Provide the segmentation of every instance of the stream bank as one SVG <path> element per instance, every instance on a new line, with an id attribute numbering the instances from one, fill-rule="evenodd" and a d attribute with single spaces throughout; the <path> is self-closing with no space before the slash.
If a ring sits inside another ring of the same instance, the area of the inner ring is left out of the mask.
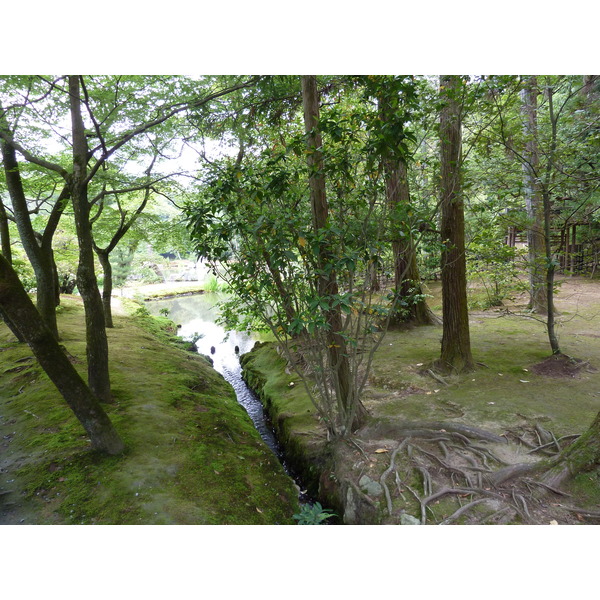
<path id="1" fill-rule="evenodd" d="M 257 342 L 251 351 L 241 357 L 244 380 L 258 395 L 273 425 L 276 436 L 290 466 L 301 478 L 311 496 L 319 499 L 322 505 L 333 509 L 338 517 L 338 522 L 345 524 L 381 524 L 383 519 L 383 489 L 375 480 L 362 473 L 365 465 L 360 459 L 359 452 L 345 442 L 328 442 L 326 428 L 319 422 L 317 413 L 307 396 L 300 379 L 294 374 L 288 374 L 285 361 L 278 353 L 274 344 Z M 372 457 L 370 466 L 375 468 L 378 458 Z"/>

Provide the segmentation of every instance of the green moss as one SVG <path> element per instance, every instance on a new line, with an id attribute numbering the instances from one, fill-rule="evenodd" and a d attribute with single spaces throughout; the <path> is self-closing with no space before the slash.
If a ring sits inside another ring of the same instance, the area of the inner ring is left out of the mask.
<path id="1" fill-rule="evenodd" d="M 250 387 L 257 392 L 271 420 L 279 441 L 285 451 L 286 461 L 300 477 L 311 495 L 318 496 L 321 477 L 327 470 L 331 452 L 327 446 L 325 429 L 318 419 L 316 410 L 298 376 L 286 374 L 285 362 L 278 354 L 273 343 L 256 344 L 254 349 L 242 357 L 243 374 Z"/>
<path id="2" fill-rule="evenodd" d="M 581 507 L 596 510 L 600 504 L 600 469 L 596 469 L 595 471 L 583 473 L 576 476 L 570 484 L 569 491 L 576 497 L 581 499 Z"/>
<path id="3" fill-rule="evenodd" d="M 232 387 L 202 359 L 177 347 L 168 320 L 141 315 L 115 318 L 115 328 L 108 331 L 114 403 L 104 406 L 127 446 L 125 455 L 111 458 L 91 451 L 84 430 L 43 373 L 33 367 L 0 375 L 0 430 L 11 432 L 10 444 L 1 457 L 4 472 L 0 473 L 0 490 L 8 491 L 16 506 L 5 514 L 7 519 L 21 517 L 28 523 L 169 524 L 260 524 L 293 523 L 292 515 L 298 510 L 297 493 L 292 481 L 261 439 L 243 408 L 237 403 Z M 82 305 L 77 298 L 67 299 L 58 320 L 61 337 L 82 376 L 86 376 Z M 27 346 L 9 343 L 10 334 L 0 325 L 0 348 L 3 367 L 8 370 L 23 363 L 17 361 L 31 355 Z"/>

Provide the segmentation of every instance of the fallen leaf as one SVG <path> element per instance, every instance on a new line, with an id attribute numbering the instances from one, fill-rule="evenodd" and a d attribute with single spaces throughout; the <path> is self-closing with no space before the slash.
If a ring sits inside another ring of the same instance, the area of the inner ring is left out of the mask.
<path id="1" fill-rule="evenodd" d="M 380 448 L 376 450 L 375 449 L 375 453 L 386 453 L 390 451 L 384 448 Z"/>
<path id="2" fill-rule="evenodd" d="M 502 373 L 498 373 L 499 376 L 503 376 L 503 374 Z"/>
<path id="3" fill-rule="evenodd" d="M 523 368 L 523 371 L 528 372 L 529 370 L 525 368 Z"/>
<path id="4" fill-rule="evenodd" d="M 520 382 L 525 383 L 529 383 L 529 381 L 527 380 L 520 380 Z"/>
<path id="5" fill-rule="evenodd" d="M 493 405 L 496 403 L 494 402 L 488 402 L 488 405 Z"/>
<path id="6" fill-rule="evenodd" d="M 558 525 L 558 522 L 555 520 L 551 520 L 549 524 L 552 525 Z"/>
<path id="7" fill-rule="evenodd" d="M 257 507 L 256 506 L 256 511 L 262 514 L 263 512 L 262 510 Z"/>
<path id="8" fill-rule="evenodd" d="M 434 393 L 438 393 L 440 390 L 439 389 L 435 389 L 434 391 L 433 389 Z"/>
<path id="9" fill-rule="evenodd" d="M 417 363 L 416 366 L 423 366 L 424 363 Z"/>

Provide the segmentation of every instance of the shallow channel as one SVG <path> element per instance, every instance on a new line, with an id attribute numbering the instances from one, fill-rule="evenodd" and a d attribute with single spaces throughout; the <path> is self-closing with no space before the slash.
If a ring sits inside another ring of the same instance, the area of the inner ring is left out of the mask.
<path id="1" fill-rule="evenodd" d="M 263 440 L 279 459 L 288 475 L 294 477 L 285 463 L 283 454 L 272 429 L 265 415 L 262 404 L 257 396 L 244 382 L 239 357 L 250 350 L 259 339 L 256 335 L 233 331 L 228 332 L 215 322 L 218 317 L 218 302 L 225 297 L 219 293 L 208 293 L 145 302 L 150 314 L 158 316 L 167 309 L 170 320 L 181 326 L 178 335 L 184 339 L 189 339 L 196 334 L 203 334 L 196 342 L 198 352 L 210 356 L 214 362 L 213 366 L 235 390 L 238 401 L 246 410 Z"/>

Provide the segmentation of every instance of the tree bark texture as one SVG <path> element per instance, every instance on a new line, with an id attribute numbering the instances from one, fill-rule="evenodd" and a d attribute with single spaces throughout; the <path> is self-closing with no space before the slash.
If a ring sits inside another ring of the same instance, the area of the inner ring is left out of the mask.
<path id="1" fill-rule="evenodd" d="M 322 139 L 318 130 L 319 114 L 319 96 L 317 88 L 316 76 L 302 76 L 302 92 L 305 128 L 307 136 L 307 157 L 313 226 L 315 232 L 325 232 L 328 222 L 329 209 L 326 194 L 325 179 L 323 171 Z M 342 335 L 343 323 L 340 306 L 329 308 L 324 315 L 329 328 L 328 352 L 329 366 L 333 379 L 337 397 L 343 411 L 342 419 L 347 433 L 360 427 L 367 416 L 366 410 L 357 396 L 357 392 L 354 388 L 350 365 L 346 349 L 346 343 Z M 320 297 L 328 298 L 338 294 L 337 276 L 333 269 L 325 274 L 325 266 L 331 263 L 331 249 L 326 237 L 319 250 L 317 289 Z"/>
<path id="2" fill-rule="evenodd" d="M 0 254 L 0 309 L 5 312 L 13 323 L 17 324 L 20 331 L 47 375 L 57 388 L 90 437 L 93 448 L 109 454 L 120 454 L 124 449 L 124 445 L 103 408 L 79 375 L 38 313 L 21 284 L 16 274 L 4 257 Z"/>
<path id="3" fill-rule="evenodd" d="M 1 144 L 6 183 L 10 196 L 16 223 L 23 246 L 31 264 L 35 274 L 37 290 L 37 309 L 53 334 L 58 340 L 58 332 L 56 318 L 56 301 L 57 291 L 55 287 L 56 281 L 51 247 L 46 244 L 43 245 L 39 242 L 31 223 L 28 207 L 15 150 L 10 144 L 3 140 Z"/>
<path id="4" fill-rule="evenodd" d="M 6 209 L 1 198 L 0 199 L 0 251 L 11 265 L 12 263 L 12 252 L 10 238 L 10 233 L 7 212 L 6 214 Z"/>
<path id="5" fill-rule="evenodd" d="M 9 265 L 12 265 L 12 256 L 10 240 L 10 234 L 8 226 L 8 219 L 6 211 L 1 199 L 0 200 L 0 254 L 2 254 Z M 19 342 L 26 342 L 18 328 L 11 320 L 6 312 L 0 307 L 0 317 L 5 323 Z"/>
<path id="6" fill-rule="evenodd" d="M 461 107 L 458 98 L 461 93 L 461 79 L 457 76 L 442 76 L 440 82 L 443 105 L 440 117 L 441 176 L 441 236 L 443 247 L 441 255 L 443 330 L 441 355 L 437 365 L 440 370 L 448 372 L 461 372 L 473 370 L 474 366 L 471 350 L 466 285 L 467 287 L 465 250 L 464 207 L 461 184 Z"/>
<path id="7" fill-rule="evenodd" d="M 88 149 L 81 109 L 79 76 L 69 76 L 69 85 L 73 143 L 73 172 L 71 178 L 71 194 L 79 247 L 79 264 L 77 274 L 77 285 L 84 303 L 86 322 L 86 334 L 88 369 L 88 383 L 92 392 L 103 402 L 111 402 L 111 394 L 108 359 L 109 355 L 103 305 L 95 274 L 93 241 L 90 220 L 90 209 L 88 197 L 87 163 L 88 159 Z"/>
<path id="8" fill-rule="evenodd" d="M 112 316 L 111 301 L 113 285 L 112 265 L 111 265 L 109 253 L 106 251 L 96 248 L 95 250 L 102 268 L 103 273 L 102 302 L 106 327 L 110 328 L 114 327 Z"/>
<path id="9" fill-rule="evenodd" d="M 395 288 L 399 301 L 405 300 L 406 305 L 401 312 L 397 310 L 396 315 L 390 322 L 394 323 L 403 322 L 418 325 L 429 325 L 435 323 L 435 319 L 424 298 L 413 301 L 415 295 L 421 296 L 422 292 L 420 276 L 417 263 L 416 249 L 412 235 L 402 237 L 398 235 L 399 228 L 392 220 L 393 232 L 392 244 Z M 395 165 L 387 159 L 384 164 L 386 175 L 386 192 L 388 204 L 393 215 L 398 206 L 410 206 L 410 194 L 406 162 L 400 161 Z"/>
<path id="10" fill-rule="evenodd" d="M 528 224 L 527 234 L 530 292 L 530 299 L 529 306 L 532 311 L 545 316 L 548 311 L 548 302 L 546 285 L 545 254 L 544 215 L 543 203 L 540 182 L 539 151 L 537 137 L 537 97 L 538 93 L 537 80 L 535 76 L 527 77 L 525 86 L 521 93 L 521 109 L 525 139 L 523 171 L 523 177 Z"/>
<path id="11" fill-rule="evenodd" d="M 391 323 L 403 322 L 418 325 L 424 325 L 433 324 L 436 320 L 422 297 L 415 302 L 411 299 L 416 295 L 422 295 L 420 275 L 418 269 L 415 245 L 412 235 L 406 236 L 400 236 L 400 225 L 395 217 L 400 207 L 409 207 L 411 202 L 406 160 L 384 155 L 383 164 L 385 174 L 386 196 L 391 215 L 392 237 L 392 247 L 394 266 L 394 281 L 398 301 L 405 305 L 402 310 L 396 310 L 396 314 L 391 318 Z M 383 92 L 378 96 L 379 118 L 385 123 L 389 123 L 399 100 L 397 94 L 393 96 Z M 408 301 L 402 303 L 403 299 Z"/>

